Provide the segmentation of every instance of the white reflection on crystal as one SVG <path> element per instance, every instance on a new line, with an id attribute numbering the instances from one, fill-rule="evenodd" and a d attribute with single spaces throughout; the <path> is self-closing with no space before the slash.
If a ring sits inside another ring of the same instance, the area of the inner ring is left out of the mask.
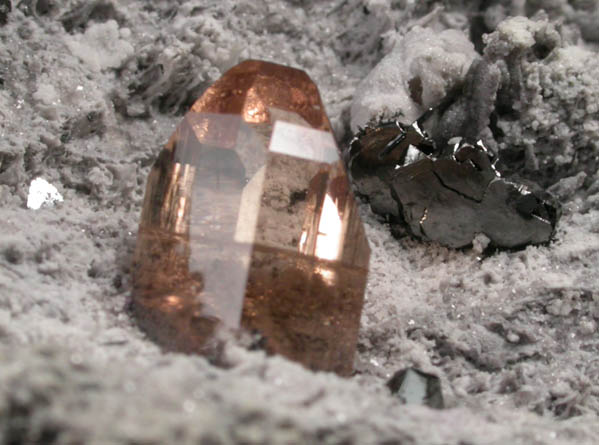
<path id="1" fill-rule="evenodd" d="M 321 276 L 323 280 L 327 285 L 331 286 L 335 284 L 335 273 L 334 271 L 327 268 L 325 268 L 321 266 L 316 266 L 316 267 L 315 271 Z"/>
<path id="2" fill-rule="evenodd" d="M 165 301 L 168 306 L 175 307 L 181 306 L 182 301 L 181 297 L 174 295 L 170 295 L 165 298 Z"/>
<path id="3" fill-rule="evenodd" d="M 316 243 L 315 255 L 320 258 L 329 260 L 333 260 L 337 259 L 339 252 L 341 239 L 342 223 L 336 206 L 331 196 L 327 194 L 324 200 L 318 231 Z"/>
<path id="4" fill-rule="evenodd" d="M 329 132 L 304 127 L 279 120 L 275 122 L 270 142 L 269 149 L 272 152 L 305 159 L 316 162 L 333 163 L 339 161 L 339 156 L 333 135 Z"/>
<path id="5" fill-rule="evenodd" d="M 58 192 L 57 188 L 42 178 L 38 177 L 32 181 L 30 185 L 27 203 L 27 208 L 36 210 L 39 209 L 43 206 L 51 206 L 55 203 L 64 201 L 62 195 Z"/>

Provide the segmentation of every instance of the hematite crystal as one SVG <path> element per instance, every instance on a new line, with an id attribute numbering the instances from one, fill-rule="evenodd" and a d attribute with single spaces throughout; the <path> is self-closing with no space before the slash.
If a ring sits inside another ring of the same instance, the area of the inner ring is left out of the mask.
<path id="1" fill-rule="evenodd" d="M 485 234 L 495 247 L 514 248 L 551 241 L 559 216 L 559 205 L 549 194 L 505 179 L 495 170 L 492 156 L 480 141 L 474 144 L 463 140 L 439 149 L 420 127 L 430 113 L 428 113 L 409 127 L 395 121 L 368 128 L 354 138 L 348 151 L 350 171 L 359 193 L 367 197 L 374 212 L 387 217 L 395 224 L 395 231 L 404 227 L 413 235 L 455 248 L 469 246 L 477 234 Z"/>
<path id="2" fill-rule="evenodd" d="M 143 329 L 166 348 L 187 352 L 208 353 L 219 327 L 243 327 L 264 336 L 267 351 L 284 355 L 313 369 L 330 370 L 346 376 L 352 369 L 370 252 L 358 211 L 316 86 L 303 71 L 260 61 L 246 61 L 228 71 L 196 102 L 156 161 L 148 180 L 135 257 L 132 309 Z"/>
<path id="3" fill-rule="evenodd" d="M 438 377 L 413 368 L 409 368 L 396 372 L 387 383 L 388 388 L 405 404 L 413 404 L 426 405 L 433 408 L 442 409 L 444 404 L 440 381 Z"/>

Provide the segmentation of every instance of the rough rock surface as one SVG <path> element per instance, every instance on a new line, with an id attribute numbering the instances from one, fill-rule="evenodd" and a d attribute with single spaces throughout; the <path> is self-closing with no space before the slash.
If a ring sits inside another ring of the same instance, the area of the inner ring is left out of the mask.
<path id="1" fill-rule="evenodd" d="M 596 1 L 554 1 L 512 0 L 462 2 L 353 0 L 334 2 L 296 1 L 81 1 L 13 0 L 0 29 L 0 443 L 423 443 L 429 444 L 500 443 L 599 443 L 599 371 L 597 325 L 599 318 L 599 177 L 596 171 L 599 139 L 597 53 Z M 363 207 L 373 254 L 354 377 L 345 380 L 329 374 L 313 374 L 285 360 L 231 345 L 227 352 L 230 369 L 215 368 L 200 357 L 163 353 L 140 333 L 128 314 L 129 268 L 145 180 L 151 162 L 191 101 L 226 69 L 245 57 L 261 58 L 304 68 L 317 81 L 339 139 L 349 135 L 350 107 L 362 79 L 412 31 L 454 36 L 457 29 L 470 38 L 480 55 L 499 68 L 501 83 L 486 135 L 500 151 L 514 151 L 505 164 L 515 172 L 555 188 L 566 207 L 554 244 L 513 252 L 487 253 L 483 237 L 463 252 L 394 237 Z M 412 366 L 440 377 L 447 409 L 400 405 L 384 384 L 399 369 Z M 29 184 L 39 175 L 57 187 L 65 201 L 39 210 L 26 209 Z M 535 46 L 539 41 L 555 41 L 554 49 Z M 526 15 L 535 19 L 506 19 L 510 15 Z"/>
<path id="2" fill-rule="evenodd" d="M 427 108 L 436 106 L 454 89 L 462 83 L 470 66 L 477 56 L 474 46 L 463 32 L 451 28 L 437 33 L 432 29 L 416 26 L 407 33 L 394 48 L 369 74 L 359 85 L 351 107 L 351 126 L 353 130 L 380 116 L 394 116 L 400 109 L 402 122 L 410 123 L 417 119 Z"/>

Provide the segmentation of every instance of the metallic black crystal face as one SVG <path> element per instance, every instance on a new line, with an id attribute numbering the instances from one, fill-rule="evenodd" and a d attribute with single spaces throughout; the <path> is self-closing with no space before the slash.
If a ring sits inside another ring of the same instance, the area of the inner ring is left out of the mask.
<path id="1" fill-rule="evenodd" d="M 353 180 L 360 194 L 368 199 L 373 211 L 388 218 L 396 226 L 401 226 L 414 236 L 455 248 L 468 246 L 478 234 L 486 235 L 494 247 L 515 248 L 548 242 L 554 233 L 559 214 L 559 204 L 546 193 L 503 179 L 494 166 L 494 158 L 481 141 L 473 143 L 463 140 L 439 150 L 421 127 L 426 115 L 410 126 L 392 122 L 368 128 L 356 136 L 350 145 L 348 161 Z"/>
<path id="2" fill-rule="evenodd" d="M 440 409 L 444 408 L 444 403 L 440 381 L 438 377 L 413 368 L 408 368 L 399 371 L 387 382 L 387 386 L 395 396 L 399 398 L 403 404 L 413 404 L 426 405 L 433 408 Z"/>
<path id="3" fill-rule="evenodd" d="M 353 182 L 357 185 L 358 192 L 369 199 L 373 211 L 378 214 L 391 216 L 393 218 L 399 217 L 399 209 L 388 185 L 394 175 L 396 166 L 409 163 L 410 147 L 417 146 L 422 154 L 435 154 L 435 148 L 434 143 L 421 128 L 420 122 L 427 118 L 428 113 L 411 125 L 407 126 L 397 121 L 386 122 L 376 126 L 368 127 L 352 140 L 348 153 L 348 161 Z"/>

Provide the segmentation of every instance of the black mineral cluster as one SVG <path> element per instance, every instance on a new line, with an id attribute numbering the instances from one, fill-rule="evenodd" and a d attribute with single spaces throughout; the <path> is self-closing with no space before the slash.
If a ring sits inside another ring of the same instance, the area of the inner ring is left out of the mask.
<path id="1" fill-rule="evenodd" d="M 518 248 L 531 244 L 541 244 L 551 240 L 560 214 L 559 205 L 555 199 L 535 185 L 516 183 L 502 177 L 495 167 L 497 158 L 481 141 L 468 138 L 453 138 L 445 144 L 431 139 L 423 127 L 436 111 L 428 110 L 420 119 L 409 125 L 394 120 L 367 126 L 354 137 L 349 147 L 347 159 L 350 172 L 358 193 L 369 200 L 372 210 L 388 219 L 395 234 L 410 234 L 421 239 L 433 241 L 454 248 L 470 246 L 477 235 L 484 234 L 493 246 L 503 248 Z"/>

